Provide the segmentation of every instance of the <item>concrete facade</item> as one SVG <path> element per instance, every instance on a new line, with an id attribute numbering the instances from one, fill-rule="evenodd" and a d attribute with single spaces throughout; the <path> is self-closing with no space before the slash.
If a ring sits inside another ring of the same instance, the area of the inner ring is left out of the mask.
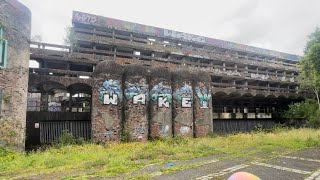
<path id="1" fill-rule="evenodd" d="M 28 81 L 29 68 L 30 46 L 31 22 L 31 13 L 28 8 L 27 8 L 15 0 L 0 0 L 0 27 L 2 32 L 1 43 L 1 57 L 2 61 L 5 59 L 4 63 L 0 67 L 0 122 L 0 144 L 9 145 L 19 150 L 24 150 L 25 143 L 26 117 L 27 103 Z M 4 44 L 5 40 L 7 44 L 5 49 Z"/>
<path id="2" fill-rule="evenodd" d="M 4 31 L 3 37 L 8 43 L 6 67 L 1 67 L 0 75 L 1 105 L 1 121 L 2 125 L 1 132 L 1 142 L 12 144 L 18 147 L 24 147 L 25 117 L 27 98 L 29 92 L 28 106 L 34 104 L 41 107 L 28 107 L 29 110 L 47 112 L 55 114 L 59 123 L 65 120 L 58 115 L 63 112 L 67 116 L 72 115 L 76 121 L 78 119 L 70 113 L 91 113 L 91 119 L 84 116 L 90 125 L 84 129 L 92 129 L 92 139 L 97 142 L 119 141 L 124 138 L 136 141 L 182 136 L 187 137 L 200 137 L 208 135 L 214 129 L 213 120 L 261 120 L 274 118 L 292 102 L 299 101 L 308 96 L 308 92 L 300 91 L 297 79 L 298 72 L 297 65 L 299 57 L 295 55 L 249 46 L 221 40 L 180 32 L 74 11 L 72 21 L 74 34 L 71 46 L 66 46 L 37 42 L 29 44 L 30 32 L 30 12 L 15 0 L 10 1 L 1 1 L 0 21 Z M 32 130 L 39 129 L 40 137 L 47 122 L 35 122 L 41 124 L 31 124 Z M 28 69 L 28 59 L 39 63 L 39 67 Z M 83 129 L 80 121 L 75 129 Z"/>

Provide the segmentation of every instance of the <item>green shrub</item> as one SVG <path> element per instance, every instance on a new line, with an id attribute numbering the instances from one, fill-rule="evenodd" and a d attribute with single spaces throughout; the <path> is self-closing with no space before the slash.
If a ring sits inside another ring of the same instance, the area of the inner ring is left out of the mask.
<path id="1" fill-rule="evenodd" d="M 312 99 L 308 99 L 306 100 L 298 103 L 294 103 L 290 105 L 289 104 L 289 109 L 285 112 L 284 113 L 282 117 L 288 119 L 288 123 L 290 124 L 294 124 L 293 120 L 294 121 L 295 121 L 299 119 L 305 119 L 306 121 L 306 126 L 308 127 L 315 128 L 319 128 L 320 126 L 320 111 L 318 110 L 318 106 L 316 101 Z"/>
<path id="2" fill-rule="evenodd" d="M 56 141 L 54 141 L 53 145 L 57 147 L 60 147 L 68 145 L 81 145 L 85 143 L 86 141 L 82 138 L 76 138 L 70 133 L 69 133 L 66 129 Z"/>

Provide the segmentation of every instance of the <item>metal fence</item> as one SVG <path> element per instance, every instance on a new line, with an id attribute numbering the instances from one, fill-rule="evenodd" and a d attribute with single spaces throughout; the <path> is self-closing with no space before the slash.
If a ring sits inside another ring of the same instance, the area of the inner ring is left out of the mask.
<path id="1" fill-rule="evenodd" d="M 55 121 L 51 122 L 40 122 L 40 142 L 41 144 L 45 144 L 50 143 L 60 138 L 63 133 L 64 132 L 68 132 L 72 134 L 74 138 L 79 138 L 90 139 L 91 137 L 91 122 L 89 121 Z"/>

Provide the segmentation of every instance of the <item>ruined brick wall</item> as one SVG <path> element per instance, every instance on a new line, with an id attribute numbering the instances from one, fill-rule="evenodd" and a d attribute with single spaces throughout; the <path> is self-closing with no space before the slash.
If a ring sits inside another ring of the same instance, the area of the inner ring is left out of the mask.
<path id="1" fill-rule="evenodd" d="M 212 103 L 211 82 L 211 78 L 209 74 L 204 72 L 203 72 L 198 71 L 195 75 L 193 80 L 194 80 L 193 84 L 194 110 L 194 125 L 195 137 L 204 137 L 208 135 L 208 134 L 212 129 Z"/>
<path id="2" fill-rule="evenodd" d="M 143 66 L 139 65 L 129 65 L 125 67 L 124 95 L 125 119 L 124 123 L 125 130 L 128 134 L 130 140 L 135 141 L 148 141 L 148 131 L 149 127 L 148 114 L 149 92 L 148 78 L 148 73 L 147 69 Z"/>
<path id="3" fill-rule="evenodd" d="M 172 98 L 171 77 L 171 73 L 168 69 L 164 68 L 156 68 L 152 69 L 151 68 L 150 79 L 150 135 L 151 139 L 158 139 L 172 137 Z"/>
<path id="4" fill-rule="evenodd" d="M 181 70 L 177 70 L 173 73 L 172 77 L 173 103 L 173 114 L 174 136 L 176 137 L 180 136 L 187 137 L 193 137 L 193 98 L 192 79 L 192 75 L 190 71 Z"/>
<path id="5" fill-rule="evenodd" d="M 112 61 L 103 61 L 97 65 L 94 75 L 94 82 L 92 94 L 92 137 L 94 141 L 99 142 L 116 141 L 120 141 L 121 135 L 123 114 L 122 111 L 122 102 L 123 98 L 122 91 L 122 79 L 124 70 L 122 66 Z"/>
<path id="6" fill-rule="evenodd" d="M 1 103 L 0 118 L 0 143 L 14 147 L 19 150 L 24 150 L 25 140 L 26 112 L 27 106 L 28 71 L 30 51 L 29 44 L 31 29 L 31 11 L 16 0 L 0 0 L 0 25 L 3 30 L 3 39 L 7 40 L 8 44 L 7 53 L 7 61 L 5 67 L 0 67 L 0 89 L 2 96 L 0 103 Z"/>

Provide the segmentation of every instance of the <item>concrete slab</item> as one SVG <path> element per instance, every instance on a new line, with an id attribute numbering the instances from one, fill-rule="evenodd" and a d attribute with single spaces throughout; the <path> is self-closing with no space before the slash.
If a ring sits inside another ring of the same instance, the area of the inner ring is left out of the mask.
<path id="1" fill-rule="evenodd" d="M 159 176 L 152 178 L 155 180 L 171 180 L 184 179 L 195 179 L 195 178 L 214 173 L 214 172 L 218 172 L 224 169 L 236 166 L 241 164 L 245 164 L 249 162 L 251 160 L 249 159 L 234 159 L 228 160 L 230 159 L 226 160 L 220 161 L 217 162 L 198 167 L 194 168 L 191 168 L 187 169 L 171 174 Z"/>
<path id="2" fill-rule="evenodd" d="M 277 157 L 271 160 L 265 162 L 273 165 L 276 165 L 290 168 L 297 169 L 305 171 L 315 171 L 320 168 L 320 163 L 318 162 L 313 162 L 304 160 L 296 159 L 292 159 L 280 157 Z"/>
<path id="3" fill-rule="evenodd" d="M 304 174 L 295 173 L 281 170 L 276 169 L 262 166 L 254 165 L 252 165 L 248 167 L 240 170 L 236 172 L 247 172 L 255 175 L 259 177 L 260 179 L 265 180 L 303 180 L 305 176 Z M 226 179 L 235 173 L 235 172 L 234 172 L 221 177 L 219 177 L 217 178 Z"/>
<path id="4" fill-rule="evenodd" d="M 291 156 L 298 157 L 307 158 L 320 160 L 320 147 L 316 147 L 318 148 L 310 148 L 301 150 L 293 153 L 287 154 L 287 156 Z"/>

